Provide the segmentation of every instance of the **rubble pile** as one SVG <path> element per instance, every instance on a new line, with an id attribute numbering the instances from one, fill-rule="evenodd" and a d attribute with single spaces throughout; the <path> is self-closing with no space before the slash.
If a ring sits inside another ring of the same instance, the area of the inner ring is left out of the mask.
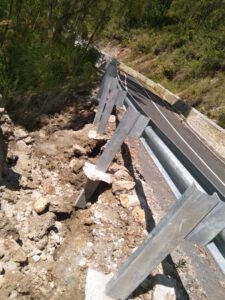
<path id="1" fill-rule="evenodd" d="M 115 116 L 110 118 L 109 125 L 105 136 L 100 138 L 94 134 L 92 122 L 95 107 L 94 103 L 86 99 L 69 106 L 61 113 L 47 118 L 42 128 L 29 132 L 19 126 L 15 126 L 5 111 L 1 109 L 1 121 L 3 134 L 8 144 L 7 163 L 9 168 L 6 176 L 1 182 L 0 193 L 0 299 L 60 299 L 63 295 L 65 299 L 85 300 L 85 288 L 86 276 L 88 268 L 92 268 L 107 274 L 114 273 L 135 249 L 147 237 L 146 213 L 145 208 L 137 193 L 137 182 L 146 185 L 141 180 L 136 178 L 131 170 L 124 165 L 124 159 L 121 153 L 117 154 L 113 163 L 108 170 L 113 181 L 102 185 L 95 203 L 88 203 L 87 209 L 75 211 L 73 204 L 86 182 L 86 178 L 83 168 L 87 162 L 94 165 L 115 128 Z M 155 299 L 154 295 L 164 294 L 162 289 L 156 287 L 152 292 L 153 280 L 147 279 L 132 299 Z M 167 287 L 166 295 L 163 299 L 174 299 L 175 293 Z M 86 125 L 81 128 L 80 124 L 81 120 L 86 120 Z"/>

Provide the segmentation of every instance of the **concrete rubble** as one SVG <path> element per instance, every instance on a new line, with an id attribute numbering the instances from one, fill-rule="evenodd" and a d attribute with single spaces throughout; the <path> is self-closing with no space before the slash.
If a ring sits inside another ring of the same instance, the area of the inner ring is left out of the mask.
<path id="1" fill-rule="evenodd" d="M 102 181 L 107 183 L 110 184 L 112 183 L 112 177 L 111 175 L 101 171 L 96 168 L 96 166 L 87 162 L 86 162 L 84 166 L 83 170 L 88 179 L 92 180 L 93 181 Z"/>
<path id="2" fill-rule="evenodd" d="M 117 154 L 107 173 L 100 172 L 95 168 L 96 162 L 115 129 L 115 119 L 112 115 L 104 137 L 98 137 L 92 124 L 95 104 L 87 98 L 70 103 L 63 111 L 45 119 L 42 127 L 29 132 L 20 126 L 15 126 L 7 113 L 0 110 L 2 128 L 4 136 L 8 143 L 8 151 L 7 162 L 10 169 L 0 188 L 0 299 L 52 299 L 57 300 L 62 298 L 66 299 L 107 300 L 101 295 L 103 286 L 118 269 L 132 252 L 141 244 L 148 234 L 146 223 L 146 217 L 148 213 L 138 194 L 137 185 L 137 179 L 122 152 Z M 164 300 L 175 299 L 172 290 L 158 285 L 153 286 L 150 279 L 150 284 L 145 282 L 132 294 L 134 300 L 160 299 Z M 75 210 L 73 206 L 75 200 L 86 183 L 87 178 L 102 181 L 98 192 L 88 204 L 86 210 Z M 181 290 L 181 295 L 179 299 L 185 299 L 182 287 L 177 284 L 175 277 L 175 289 Z M 160 271 L 156 269 L 152 277 Z"/>

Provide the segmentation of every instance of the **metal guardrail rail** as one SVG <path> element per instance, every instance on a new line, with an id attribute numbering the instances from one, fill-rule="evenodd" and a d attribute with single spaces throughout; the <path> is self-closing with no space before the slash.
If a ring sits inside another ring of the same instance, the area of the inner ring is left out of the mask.
<path id="1" fill-rule="evenodd" d="M 126 111 L 111 139 L 107 144 L 102 154 L 94 167 L 101 172 L 106 172 L 108 168 L 127 136 L 139 138 L 143 145 L 158 167 L 178 200 L 172 208 L 145 241 L 134 253 L 122 267 L 107 285 L 106 294 L 117 299 L 125 299 L 131 293 L 162 259 L 166 257 L 183 238 L 194 243 L 206 246 L 209 251 L 212 255 L 222 271 L 225 275 L 225 236 L 224 232 L 225 224 L 225 204 L 216 194 L 209 196 L 204 186 L 204 180 L 199 182 L 199 178 L 195 176 L 195 170 L 188 170 L 182 162 L 173 147 L 169 147 L 168 139 L 141 109 L 127 91 L 120 78 L 117 69 L 117 62 L 113 59 L 109 64 L 104 75 L 98 96 L 99 103 L 97 112 L 94 121 L 98 134 L 103 134 L 106 128 L 109 117 L 114 107 L 125 105 Z M 100 176 L 96 182 L 89 178 L 84 188 L 75 202 L 75 207 L 80 208 L 84 208 L 97 188 L 101 180 Z M 170 237 L 166 249 L 162 250 L 161 243 L 162 239 Z M 139 271 L 135 272 L 140 266 Z M 180 226 L 181 223 L 186 225 Z"/>
<path id="2" fill-rule="evenodd" d="M 152 120 L 148 121 L 150 126 L 146 127 L 141 138 L 141 141 L 151 157 L 153 156 L 155 161 L 177 199 L 181 196 L 184 191 L 192 184 L 195 183 L 198 189 L 207 193 L 211 190 L 212 185 L 209 179 L 203 178 L 200 185 L 198 180 L 196 180 L 196 167 L 193 166 L 191 174 L 177 157 L 176 149 L 174 146 L 173 151 L 167 146 L 170 144 L 169 137 L 165 136 L 163 133 Z M 212 241 L 206 245 L 206 247 L 225 276 L 225 229 L 223 229 L 218 235 L 213 237 Z M 132 96 L 128 93 L 125 102 L 126 107 L 132 106 L 135 110 L 140 110 L 140 108 L 136 103 Z M 221 224 L 222 228 L 223 227 L 225 217 L 225 213 L 222 209 L 220 219 L 218 216 L 217 219 Z M 121 89 L 126 90 L 126 89 L 121 80 L 118 73 L 118 80 Z M 223 201 L 225 198 L 219 193 L 218 193 Z M 216 222 L 211 225 L 216 227 Z M 184 153 L 181 157 L 185 159 Z M 141 113 L 145 115 L 145 112 L 141 111 Z M 198 173 L 198 178 L 202 175 Z M 164 143 L 166 139 L 168 143 Z"/>

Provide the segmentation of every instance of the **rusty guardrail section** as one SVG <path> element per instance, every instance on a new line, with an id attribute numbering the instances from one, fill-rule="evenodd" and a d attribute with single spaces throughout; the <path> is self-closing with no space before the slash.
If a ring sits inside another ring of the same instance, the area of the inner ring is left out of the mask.
<path id="1" fill-rule="evenodd" d="M 102 82 L 98 96 L 99 103 L 97 112 L 94 121 L 96 128 L 96 134 L 102 135 L 106 128 L 107 122 L 111 114 L 114 107 L 125 106 L 126 110 L 110 141 L 107 144 L 96 165 L 89 165 L 91 172 L 86 168 L 87 183 L 76 200 L 74 206 L 78 208 L 85 208 L 87 203 L 95 192 L 101 180 L 110 182 L 110 174 L 106 173 L 108 168 L 127 137 L 134 137 L 139 138 L 143 145 L 162 172 L 175 195 L 179 199 L 155 228 L 144 242 L 136 250 L 108 283 L 106 287 L 105 294 L 110 297 L 116 299 L 126 299 L 136 288 L 167 255 L 185 239 L 192 243 L 206 246 L 213 256 L 225 275 L 225 264 L 224 253 L 225 249 L 224 236 L 221 232 L 225 227 L 225 204 L 216 194 L 209 196 L 182 164 L 170 150 L 158 135 L 149 118 L 136 108 L 120 80 L 117 70 L 117 62 L 113 59 L 108 65 L 104 76 Z M 167 242 L 161 246 L 165 239 Z M 94 171 L 95 176 L 92 175 Z"/>

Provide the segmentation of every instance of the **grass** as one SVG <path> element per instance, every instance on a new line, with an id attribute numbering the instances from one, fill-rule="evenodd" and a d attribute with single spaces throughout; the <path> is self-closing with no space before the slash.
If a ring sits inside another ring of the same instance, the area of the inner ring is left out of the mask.
<path id="1" fill-rule="evenodd" d="M 217 122 L 220 126 L 225 128 L 225 53 L 216 48 L 216 41 L 210 36 L 205 36 L 204 32 L 194 36 L 192 32 L 181 35 L 175 32 L 169 27 L 166 31 L 146 30 L 143 29 L 133 30 L 127 39 L 125 35 L 123 42 L 118 45 L 120 47 L 127 47 L 133 50 L 124 61 L 126 63 L 149 78 L 161 84 L 182 98 L 186 100 L 200 111 Z"/>

